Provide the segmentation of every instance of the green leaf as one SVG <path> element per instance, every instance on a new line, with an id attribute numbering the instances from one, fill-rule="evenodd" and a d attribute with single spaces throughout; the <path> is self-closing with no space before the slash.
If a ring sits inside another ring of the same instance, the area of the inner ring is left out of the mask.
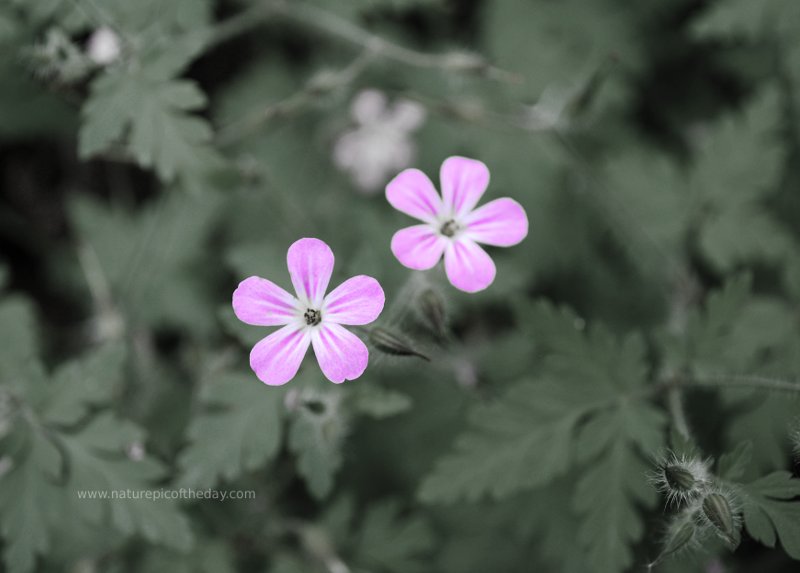
<path id="1" fill-rule="evenodd" d="M 188 487 L 204 488 L 212 486 L 222 480 L 233 480 L 248 471 L 252 471 L 270 462 L 278 453 L 282 440 L 283 408 L 284 391 L 264 386 L 254 376 L 232 373 L 225 373 L 208 381 L 201 389 L 199 401 L 203 410 L 195 415 L 188 429 L 189 446 L 182 452 L 178 462 L 181 472 L 180 483 Z"/>
<path id="2" fill-rule="evenodd" d="M 733 450 L 721 456 L 717 463 L 717 475 L 721 478 L 727 480 L 735 480 L 741 478 L 750 463 L 752 456 L 753 445 L 752 441 L 745 441 L 739 443 Z"/>
<path id="3" fill-rule="evenodd" d="M 795 479 L 789 472 L 779 471 L 766 476 L 749 484 L 738 486 L 742 495 L 744 520 L 747 531 L 753 538 L 769 547 L 775 547 L 778 539 L 788 555 L 800 561 L 800 501 L 788 501 L 800 496 L 800 479 Z"/>
<path id="4" fill-rule="evenodd" d="M 419 495 L 426 501 L 452 501 L 462 498 L 474 500 L 485 495 L 501 498 L 521 490 L 544 485 L 579 461 L 590 463 L 583 471 L 574 500 L 575 508 L 586 517 L 577 535 L 598 571 L 621 571 L 631 564 L 633 556 L 630 546 L 642 536 L 644 528 L 636 506 L 651 506 L 655 501 L 655 496 L 645 477 L 646 466 L 641 456 L 651 454 L 663 446 L 664 415 L 634 394 L 642 389 L 647 378 L 642 339 L 634 336 L 620 341 L 600 326 L 583 333 L 582 322 L 570 313 L 542 304 L 535 308 L 529 321 L 548 352 L 543 367 L 545 380 L 518 384 L 494 405 L 478 409 L 473 417 L 473 429 L 457 441 L 455 453 L 445 457 L 423 484 Z"/>
<path id="5" fill-rule="evenodd" d="M 118 419 L 110 414 L 102 414 L 76 434 L 62 434 L 60 438 L 69 461 L 69 476 L 67 489 L 72 497 L 74 511 L 94 523 L 109 523 L 125 535 L 139 534 L 152 543 L 160 544 L 179 550 L 186 550 L 191 546 L 192 536 L 188 522 L 171 499 L 145 499 L 148 491 L 152 497 L 158 492 L 151 489 L 152 484 L 165 475 L 161 465 L 148 458 L 137 461 L 128 458 L 123 454 L 127 446 L 142 439 L 140 430 L 131 424 Z M 123 497 L 120 492 L 132 492 L 141 498 Z M 99 496 L 92 499 L 92 492 Z"/>
<path id="6" fill-rule="evenodd" d="M 419 494 L 423 501 L 449 503 L 461 499 L 475 501 L 485 496 L 501 498 L 521 490 L 543 485 L 567 470 L 571 462 L 571 451 L 575 427 L 581 418 L 602 402 L 590 388 L 587 393 L 554 379 L 541 382 L 527 382 L 517 385 L 492 405 L 477 408 L 471 415 L 472 430 L 457 439 L 453 452 L 439 461 L 431 474 L 423 481 Z"/>
<path id="7" fill-rule="evenodd" d="M 121 387 L 123 373 L 122 368 L 125 357 L 125 350 L 122 345 L 112 344 L 94 350 L 89 355 L 65 364 L 55 372 L 46 403 L 42 406 L 42 414 L 49 423 L 68 425 L 75 424 L 83 418 L 91 407 L 107 403 Z"/>
<path id="8" fill-rule="evenodd" d="M 717 373 L 721 367 L 740 368 L 744 366 L 747 356 L 742 356 L 742 347 L 731 348 L 731 341 L 734 335 L 739 314 L 749 301 L 752 280 L 749 274 L 740 274 L 729 279 L 720 290 L 714 291 L 708 296 L 703 309 L 692 309 L 687 318 L 685 330 L 675 333 L 670 333 L 662 337 L 662 343 L 667 354 L 667 368 L 679 372 L 687 369 L 699 374 L 706 373 Z"/>
<path id="9" fill-rule="evenodd" d="M 739 37 L 754 41 L 770 37 L 778 31 L 785 40 L 792 41 L 791 30 L 797 28 L 797 23 L 800 16 L 800 6 L 792 0 L 719 0 L 709 5 L 709 7 L 693 25 L 693 31 L 699 38 L 714 38 L 733 39 Z"/>
<path id="10" fill-rule="evenodd" d="M 20 297 L 4 297 L 0 303 L 0 337 L 4 342 L 0 347 L 0 383 L 8 383 L 24 362 L 38 358 L 38 335 L 33 308 L 30 302 Z"/>
<path id="11" fill-rule="evenodd" d="M 154 168 L 163 181 L 169 182 L 179 175 L 190 176 L 207 171 L 210 166 L 219 166 L 220 160 L 208 145 L 211 138 L 211 129 L 205 121 L 191 114 L 205 107 L 206 98 L 196 85 L 191 81 L 163 79 L 159 74 L 153 77 L 145 72 L 133 73 L 120 70 L 103 75 L 92 83 L 91 95 L 83 110 L 85 121 L 80 133 L 79 150 L 82 157 L 87 158 L 110 149 L 112 144 L 121 142 L 125 135 L 131 154 L 142 167 Z"/>
<path id="12" fill-rule="evenodd" d="M 50 550 L 52 539 L 52 522 L 64 507 L 63 493 L 55 484 L 61 469 L 61 460 L 57 449 L 50 441 L 37 432 L 31 432 L 28 436 L 28 448 L 24 459 L 14 458 L 12 468 L 0 478 L 0 529 L 5 540 L 4 559 L 9 573 L 24 573 L 33 570 L 37 554 L 45 554 Z"/>
<path id="13" fill-rule="evenodd" d="M 699 148 L 691 176 L 691 186 L 702 199 L 706 220 L 701 222 L 700 245 L 713 263 L 723 270 L 732 268 L 736 263 L 760 257 L 779 261 L 792 252 L 792 239 L 787 230 L 759 203 L 776 190 L 785 156 L 779 130 L 782 107 L 779 91 L 771 87 L 766 89 L 739 114 L 724 118 L 712 127 Z"/>
<path id="14" fill-rule="evenodd" d="M 578 444 L 578 456 L 590 462 L 582 472 L 574 498 L 574 506 L 582 518 L 577 537 L 586 549 L 589 561 L 600 572 L 613 572 L 626 570 L 633 561 L 632 545 L 641 538 L 644 532 L 643 521 L 638 513 L 639 506 L 652 508 L 658 499 L 645 477 L 649 468 L 642 457 L 658 451 L 664 445 L 663 428 L 665 420 L 661 412 L 645 404 L 624 402 L 617 408 L 601 412 L 581 429 Z"/>
<path id="15" fill-rule="evenodd" d="M 148 552 L 143 562 L 138 569 L 141 573 L 162 573 L 166 571 L 173 573 L 234 573 L 236 570 L 233 559 L 233 553 L 229 545 L 222 540 L 212 539 L 198 539 L 195 547 L 189 555 L 159 548 L 155 548 Z"/>
<path id="16" fill-rule="evenodd" d="M 360 532 L 356 548 L 357 561 L 367 571 L 399 573 L 412 573 L 430 570 L 427 556 L 434 546 L 434 537 L 432 529 L 422 517 L 404 515 L 396 501 L 390 500 L 371 506 L 366 513 L 359 527 Z"/>
<path id="17" fill-rule="evenodd" d="M 211 197 L 171 193 L 138 212 L 131 213 L 116 205 L 108 206 L 81 196 L 76 197 L 68 207 L 78 235 L 87 246 L 87 253 L 99 265 L 102 277 L 109 285 L 113 300 L 128 322 L 134 324 L 182 326 L 194 334 L 210 333 L 215 327 L 214 307 L 207 282 L 197 280 L 207 269 L 201 262 L 206 253 L 207 242 L 219 211 L 219 201 Z"/>
<path id="18" fill-rule="evenodd" d="M 613 228 L 623 230 L 623 245 L 646 249 L 641 255 L 643 260 L 650 261 L 656 256 L 660 257 L 665 253 L 670 256 L 676 256 L 683 251 L 693 212 L 692 198 L 687 187 L 686 177 L 673 162 L 659 155 L 639 151 L 618 157 L 606 164 L 605 171 L 609 179 L 607 189 L 613 210 L 619 214 L 618 221 L 614 221 Z"/>

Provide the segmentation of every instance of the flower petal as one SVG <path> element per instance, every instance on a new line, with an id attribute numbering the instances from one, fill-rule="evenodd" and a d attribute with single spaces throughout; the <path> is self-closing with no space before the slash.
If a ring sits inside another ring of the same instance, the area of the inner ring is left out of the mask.
<path id="1" fill-rule="evenodd" d="M 490 176 L 487 166 L 482 161 L 456 156 L 445 159 L 440 171 L 440 179 L 444 204 L 449 209 L 452 216 L 463 216 L 474 208 L 488 187 Z"/>
<path id="2" fill-rule="evenodd" d="M 250 365 L 260 380 L 269 385 L 283 385 L 295 376 L 306 353 L 311 340 L 311 336 L 308 331 L 295 324 L 291 324 L 283 327 L 263 339 L 254 346 L 250 354 Z"/>
<path id="3" fill-rule="evenodd" d="M 338 324 L 324 322 L 321 326 L 313 331 L 312 340 L 314 351 L 322 371 L 329 380 L 335 383 L 340 383 L 346 380 L 354 380 L 363 374 L 368 362 L 368 350 L 364 343 L 356 336 Z"/>
<path id="4" fill-rule="evenodd" d="M 431 181 L 423 172 L 417 169 L 406 169 L 389 182 L 386 188 L 386 197 L 390 204 L 396 209 L 408 215 L 426 222 L 434 222 L 442 207 L 442 202 Z"/>
<path id="5" fill-rule="evenodd" d="M 321 240 L 313 238 L 303 238 L 292 244 L 288 250 L 287 259 L 288 267 L 293 284 L 297 294 L 303 304 L 307 303 L 319 308 L 322 303 L 334 267 L 334 255 L 329 246 Z"/>
<path id="6" fill-rule="evenodd" d="M 487 288 L 494 280 L 496 273 L 495 265 L 487 253 L 471 239 L 465 237 L 450 242 L 445 252 L 445 270 L 449 280 L 457 288 L 466 292 L 476 292 Z"/>
<path id="7" fill-rule="evenodd" d="M 349 279 L 332 291 L 325 299 L 322 313 L 324 320 L 340 324 L 353 325 L 363 325 L 374 321 L 380 314 L 384 306 L 385 300 L 384 292 L 377 280 L 369 276 L 359 275 Z"/>
<path id="8" fill-rule="evenodd" d="M 246 324 L 263 326 L 286 325 L 296 316 L 296 310 L 298 302 L 292 295 L 270 281 L 256 276 L 251 276 L 241 282 L 233 294 L 232 305 L 237 318 Z"/>
<path id="9" fill-rule="evenodd" d="M 448 240 L 441 236 L 429 225 L 417 225 L 402 229 L 396 232 L 392 239 L 391 250 L 398 260 L 406 267 L 417 270 L 426 270 L 435 266 L 440 259 Z"/>
<path id="10" fill-rule="evenodd" d="M 468 236 L 477 242 L 495 246 L 510 246 L 520 243 L 528 234 L 528 220 L 524 209 L 520 204 L 509 198 L 502 198 L 491 201 L 468 215 L 465 219 Z"/>

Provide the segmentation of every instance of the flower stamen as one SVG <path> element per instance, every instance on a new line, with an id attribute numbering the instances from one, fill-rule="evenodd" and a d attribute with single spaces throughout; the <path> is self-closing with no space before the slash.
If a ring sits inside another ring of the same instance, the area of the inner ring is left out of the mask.
<path id="1" fill-rule="evenodd" d="M 448 237 L 453 237 L 457 232 L 460 228 L 459 224 L 455 220 L 451 219 L 442 224 L 439 231 L 443 236 Z"/>
<path id="2" fill-rule="evenodd" d="M 319 325 L 322 319 L 321 311 L 314 309 L 308 309 L 305 311 L 304 316 L 305 322 L 306 320 L 306 325 L 313 326 Z"/>

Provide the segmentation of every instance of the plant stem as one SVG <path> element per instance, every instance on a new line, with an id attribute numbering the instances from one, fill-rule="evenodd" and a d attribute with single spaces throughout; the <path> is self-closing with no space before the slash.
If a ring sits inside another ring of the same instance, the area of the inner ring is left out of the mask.
<path id="1" fill-rule="evenodd" d="M 365 50 L 348 65 L 337 71 L 324 73 L 311 78 L 301 90 L 279 101 L 269 103 L 264 107 L 220 129 L 216 139 L 219 146 L 224 147 L 234 144 L 275 118 L 288 116 L 304 106 L 312 105 L 320 94 L 333 92 L 352 83 L 365 71 L 372 59 L 373 55 L 369 50 Z"/>
<path id="2" fill-rule="evenodd" d="M 701 377 L 691 377 L 681 382 L 682 387 L 745 388 L 781 392 L 800 393 L 800 383 L 788 380 L 755 375 L 750 375 L 723 374 L 719 375 L 712 375 Z"/>
<path id="3" fill-rule="evenodd" d="M 327 11 L 305 3 L 276 0 L 272 5 L 280 14 L 305 26 L 316 29 L 324 33 L 372 51 L 381 56 L 414 67 L 451 71 L 480 73 L 491 79 L 519 84 L 520 78 L 516 75 L 492 66 L 481 57 L 467 54 L 430 54 L 412 49 L 393 42 L 360 27 L 347 20 Z"/>
<path id="4" fill-rule="evenodd" d="M 691 434 L 685 412 L 682 393 L 680 388 L 676 386 L 671 386 L 667 392 L 667 402 L 669 411 L 673 421 L 674 427 L 681 436 L 689 442 L 691 439 Z"/>

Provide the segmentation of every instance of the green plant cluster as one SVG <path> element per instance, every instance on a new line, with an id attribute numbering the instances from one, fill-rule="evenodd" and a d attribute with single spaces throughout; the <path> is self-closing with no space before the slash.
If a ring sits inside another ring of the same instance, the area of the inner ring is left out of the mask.
<path id="1" fill-rule="evenodd" d="M 800 552 L 800 270 L 800 3 L 795 0 L 470 0 L 3 0 L 0 11 L 0 570 L 16 573 L 39 571 L 341 573 L 462 573 L 556 571 L 569 573 L 794 571 Z M 363 89 L 380 89 L 389 101 L 415 101 L 427 116 L 412 138 L 416 166 L 433 177 L 446 156 L 463 155 L 485 161 L 493 176 L 486 198 L 513 197 L 527 210 L 531 232 L 517 248 L 491 250 L 498 278 L 487 291 L 470 295 L 454 290 L 438 268 L 422 273 L 403 268 L 389 250 L 392 234 L 409 222 L 377 194 L 363 193 L 332 159 L 336 140 L 354 125 L 350 103 Z M 378 278 L 387 294 L 387 306 L 374 328 L 357 332 L 370 344 L 370 365 L 361 379 L 330 385 L 310 358 L 286 387 L 266 387 L 248 369 L 248 351 L 267 331 L 237 322 L 229 299 L 239 280 L 257 274 L 288 288 L 285 249 L 300 237 L 318 237 L 332 246 L 337 258 L 334 281 L 362 273 Z M 254 491 L 249 499 L 87 499 L 82 491 Z M 110 31 L 118 43 L 109 61 L 94 60 L 86 48 L 97 30 Z"/>

